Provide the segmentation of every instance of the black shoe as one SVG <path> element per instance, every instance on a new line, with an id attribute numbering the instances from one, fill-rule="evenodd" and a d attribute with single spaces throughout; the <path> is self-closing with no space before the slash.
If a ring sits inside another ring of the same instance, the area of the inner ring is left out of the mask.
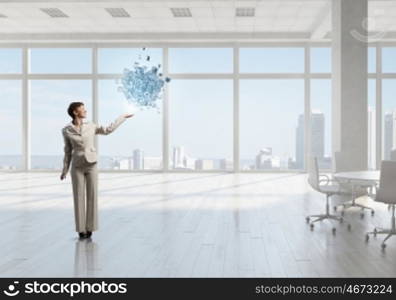
<path id="1" fill-rule="evenodd" d="M 86 236 L 88 238 L 90 238 L 92 234 L 92 232 L 91 231 L 87 231 Z"/>
<path id="2" fill-rule="evenodd" d="M 79 232 L 79 238 L 84 239 L 82 238 L 87 238 L 87 234 L 84 232 Z"/>

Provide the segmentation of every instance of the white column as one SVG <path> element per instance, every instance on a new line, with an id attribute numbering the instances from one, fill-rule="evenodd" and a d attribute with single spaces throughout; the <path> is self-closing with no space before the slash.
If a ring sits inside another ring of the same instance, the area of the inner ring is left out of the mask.
<path id="1" fill-rule="evenodd" d="M 332 0 L 332 91 L 333 96 L 332 109 L 332 134 L 333 156 L 335 151 L 340 151 L 345 159 L 345 165 L 340 167 L 345 170 L 362 170 L 367 169 L 368 154 L 367 145 L 367 39 L 367 30 L 365 26 L 367 20 L 368 0 Z"/>

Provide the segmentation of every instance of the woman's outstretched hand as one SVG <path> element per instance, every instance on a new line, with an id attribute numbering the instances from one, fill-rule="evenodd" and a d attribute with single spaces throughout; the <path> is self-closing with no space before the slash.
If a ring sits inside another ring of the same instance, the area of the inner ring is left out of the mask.
<path id="1" fill-rule="evenodd" d="M 126 118 L 129 118 L 133 116 L 135 114 L 124 114 L 125 119 Z"/>
<path id="2" fill-rule="evenodd" d="M 66 178 L 66 175 L 62 174 L 61 173 L 60 179 L 62 180 Z"/>

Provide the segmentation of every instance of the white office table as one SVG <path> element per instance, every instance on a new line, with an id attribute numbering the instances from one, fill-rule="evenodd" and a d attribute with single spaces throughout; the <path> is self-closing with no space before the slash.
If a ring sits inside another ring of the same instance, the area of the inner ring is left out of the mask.
<path id="1" fill-rule="evenodd" d="M 380 171 L 353 171 L 351 172 L 342 172 L 333 174 L 333 177 L 338 181 L 350 184 L 352 188 L 352 200 L 348 203 L 342 204 L 345 210 L 351 207 L 359 207 L 363 209 L 361 210 L 367 209 L 371 210 L 371 214 L 374 215 L 374 209 L 372 208 L 355 202 L 356 197 L 355 192 L 356 187 L 364 187 L 371 188 L 376 187 L 379 181 L 380 177 Z M 362 213 L 362 218 L 365 215 Z"/>

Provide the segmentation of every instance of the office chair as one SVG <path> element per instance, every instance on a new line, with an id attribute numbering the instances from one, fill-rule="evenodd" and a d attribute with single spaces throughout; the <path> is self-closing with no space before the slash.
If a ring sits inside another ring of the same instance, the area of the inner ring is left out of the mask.
<path id="1" fill-rule="evenodd" d="M 316 157 L 310 157 L 308 167 L 308 182 L 313 189 L 317 191 L 326 195 L 326 210 L 324 214 L 311 215 L 306 217 L 306 221 L 310 224 L 311 229 L 315 228 L 313 223 L 327 219 L 330 220 L 337 220 L 341 223 L 344 221 L 343 217 L 331 214 L 329 208 L 329 198 L 335 195 L 344 195 L 348 193 L 339 185 L 337 181 L 330 179 L 327 175 L 323 174 L 319 174 L 318 161 Z M 331 228 L 334 235 L 336 232 L 336 228 L 335 227 Z M 351 225 L 348 223 L 348 229 L 351 229 Z M 316 218 L 315 220 L 311 221 L 311 218 Z"/>
<path id="2" fill-rule="evenodd" d="M 373 231 L 366 234 L 366 241 L 370 240 L 369 239 L 369 235 L 372 234 L 375 236 L 378 234 L 387 234 L 381 245 L 382 249 L 385 249 L 386 245 L 385 243 L 391 236 L 396 235 L 395 216 L 396 194 L 396 186 L 395 182 L 396 174 L 396 161 L 382 161 L 381 165 L 380 176 L 380 182 L 378 190 L 374 201 L 382 202 L 386 204 L 390 205 L 392 211 L 391 224 L 391 229 L 384 229 L 375 227 Z"/>

